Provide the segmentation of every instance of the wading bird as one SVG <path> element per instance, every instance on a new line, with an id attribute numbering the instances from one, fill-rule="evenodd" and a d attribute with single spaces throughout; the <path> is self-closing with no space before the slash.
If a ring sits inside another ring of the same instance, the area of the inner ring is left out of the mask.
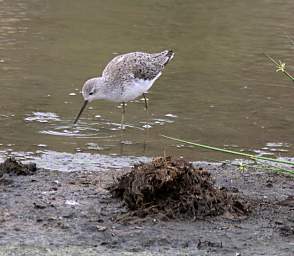
<path id="1" fill-rule="evenodd" d="M 172 50 L 166 50 L 159 53 L 154 53 L 134 52 L 121 55 L 114 58 L 108 63 L 103 72 L 101 77 L 91 78 L 84 83 L 82 90 L 84 101 L 83 105 L 74 122 L 76 124 L 83 111 L 88 103 L 94 100 L 102 99 L 122 103 L 122 111 L 121 126 L 123 130 L 124 128 L 125 103 L 143 95 L 145 102 L 145 108 L 147 111 L 148 107 L 146 96 L 147 91 L 151 88 L 156 79 L 158 79 L 167 63 L 173 58 L 174 54 Z"/>

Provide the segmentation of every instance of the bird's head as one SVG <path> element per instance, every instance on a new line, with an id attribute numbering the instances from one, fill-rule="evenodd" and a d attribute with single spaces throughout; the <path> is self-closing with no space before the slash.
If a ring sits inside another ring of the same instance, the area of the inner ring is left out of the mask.
<path id="1" fill-rule="evenodd" d="M 84 83 L 84 84 L 82 88 L 82 93 L 84 100 L 90 102 L 99 97 L 99 92 L 101 81 L 101 79 L 99 78 L 92 78 L 88 80 Z"/>
<path id="2" fill-rule="evenodd" d="M 92 78 L 86 81 L 83 86 L 82 90 L 82 94 L 84 99 L 84 102 L 81 109 L 76 118 L 74 122 L 75 125 L 83 111 L 88 103 L 91 102 L 96 99 L 99 99 L 101 95 L 101 86 L 103 82 L 102 79 L 102 78 L 97 77 L 99 78 Z"/>

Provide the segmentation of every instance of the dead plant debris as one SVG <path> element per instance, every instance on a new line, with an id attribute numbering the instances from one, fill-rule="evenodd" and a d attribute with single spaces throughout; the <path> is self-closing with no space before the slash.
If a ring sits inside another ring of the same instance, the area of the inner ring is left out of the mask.
<path id="1" fill-rule="evenodd" d="M 37 168 L 35 163 L 24 164 L 12 157 L 7 159 L 2 163 L 0 165 L 0 177 L 4 175 L 4 174 L 15 175 L 30 175 L 36 172 Z"/>
<path id="2" fill-rule="evenodd" d="M 222 215 L 228 213 L 232 216 L 243 216 L 249 213 L 249 204 L 232 193 L 216 188 L 210 173 L 205 170 L 195 169 L 192 164 L 183 159 L 178 159 L 172 160 L 171 157 L 159 157 L 148 163 L 142 163 L 134 166 L 131 171 L 118 178 L 118 180 L 108 188 L 114 197 L 122 199 L 127 206 L 133 216 L 144 217 L 148 215 L 160 214 L 170 218 L 186 217 L 195 219 L 210 216 Z"/>

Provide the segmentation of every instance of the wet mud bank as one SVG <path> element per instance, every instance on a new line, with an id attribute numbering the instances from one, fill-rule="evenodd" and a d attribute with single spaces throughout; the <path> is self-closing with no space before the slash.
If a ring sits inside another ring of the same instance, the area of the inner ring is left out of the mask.
<path id="1" fill-rule="evenodd" d="M 22 166 L 27 172 L 14 172 L 10 161 L 0 167 L 0 255 L 81 255 L 147 255 L 237 255 L 294 255 L 294 177 L 277 175 L 250 169 L 245 172 L 241 172 L 231 165 L 199 163 L 193 168 L 186 161 L 161 160 L 156 162 L 136 166 L 130 175 L 129 170 L 101 172 L 61 172 L 39 169 L 35 170 L 34 165 Z M 119 198 L 114 198 L 114 193 Z M 194 201 L 197 194 L 198 200 Z"/>

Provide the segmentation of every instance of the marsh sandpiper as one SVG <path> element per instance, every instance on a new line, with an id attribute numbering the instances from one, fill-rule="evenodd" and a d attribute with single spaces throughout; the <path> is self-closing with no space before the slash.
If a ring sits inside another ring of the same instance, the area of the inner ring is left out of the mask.
<path id="1" fill-rule="evenodd" d="M 101 77 L 91 78 L 84 83 L 82 90 L 84 101 L 83 105 L 74 122 L 76 124 L 83 111 L 88 103 L 94 100 L 102 99 L 122 103 L 122 109 L 121 128 L 124 129 L 125 103 L 143 95 L 145 102 L 145 109 L 147 110 L 148 106 L 146 96 L 146 94 L 157 78 L 158 79 L 167 63 L 173 58 L 174 54 L 172 50 L 166 50 L 159 53 L 132 52 L 115 57 L 108 63 L 103 72 Z"/>

